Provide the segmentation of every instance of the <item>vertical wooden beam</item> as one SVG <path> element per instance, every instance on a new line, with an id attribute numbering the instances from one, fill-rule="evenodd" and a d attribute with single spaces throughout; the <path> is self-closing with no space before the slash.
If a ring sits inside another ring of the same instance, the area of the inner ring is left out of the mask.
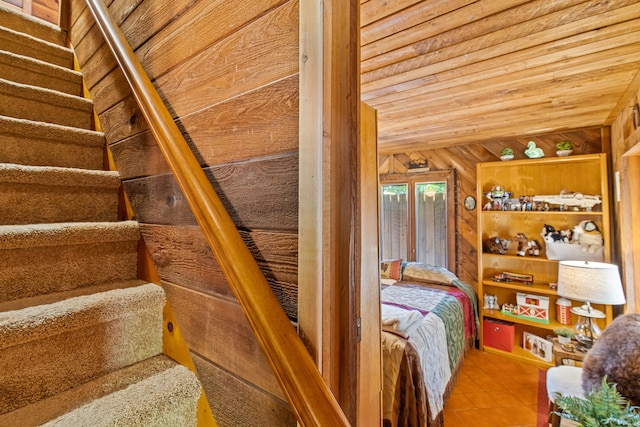
<path id="1" fill-rule="evenodd" d="M 359 233 L 361 252 L 360 275 L 359 285 L 360 291 L 359 309 L 361 322 L 360 343 L 358 350 L 358 355 L 357 416 L 357 426 L 379 426 L 382 418 L 382 365 L 381 342 L 381 321 L 379 261 L 379 200 L 377 141 L 377 127 L 376 110 L 365 104 L 361 104 L 361 137 L 359 155 L 361 164 L 359 180 Z"/>
<path id="2" fill-rule="evenodd" d="M 328 382 L 323 356 L 323 262 L 322 258 L 323 244 L 323 64 L 323 11 L 321 2 L 303 1 L 299 4 L 300 39 L 299 112 L 299 192 L 298 259 L 298 326 L 299 334 L 323 375 L 324 380 Z"/>
<path id="3" fill-rule="evenodd" d="M 359 87 L 359 0 L 331 0 L 323 2 L 300 1 L 300 130 L 299 295 L 299 330 L 306 344 L 320 367 L 324 379 L 336 397 L 351 424 L 357 426 L 358 388 L 358 331 L 356 320 L 360 315 L 360 270 L 361 266 L 358 199 L 359 195 L 358 182 L 360 176 L 359 141 L 360 94 Z"/>
<path id="4" fill-rule="evenodd" d="M 622 273 L 627 301 L 626 312 L 635 313 L 640 311 L 640 257 L 633 255 L 640 253 L 640 230 L 636 225 L 640 220 L 640 200 L 638 196 L 640 189 L 640 142 L 622 156 L 619 184 L 619 190 L 621 194 L 619 223 L 620 227 L 621 248 L 623 269 Z"/>
<path id="5" fill-rule="evenodd" d="M 339 361 L 338 369 L 332 369 L 332 386 L 337 387 L 336 396 L 351 424 L 356 426 L 358 378 L 357 356 L 358 332 L 356 321 L 359 315 L 360 244 L 358 232 L 358 178 L 360 174 L 359 141 L 360 105 L 359 62 L 359 0 L 331 0 L 324 2 L 324 64 L 325 173 L 325 241 L 329 243 L 325 248 L 324 258 L 325 262 L 324 287 L 328 291 L 325 295 L 325 314 L 331 318 L 332 328 L 325 340 L 331 359 Z"/>

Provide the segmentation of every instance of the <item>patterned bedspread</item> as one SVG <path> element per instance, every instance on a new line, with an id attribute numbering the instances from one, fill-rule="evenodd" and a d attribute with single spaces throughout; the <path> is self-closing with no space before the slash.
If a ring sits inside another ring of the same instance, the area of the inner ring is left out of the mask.
<path id="1" fill-rule="evenodd" d="M 399 282 L 381 289 L 383 330 L 383 352 L 385 368 L 383 401 L 385 425 L 422 425 L 437 426 L 442 424 L 442 410 L 467 350 L 474 341 L 479 324 L 476 292 L 469 286 L 456 278 L 451 278 L 448 285 L 436 284 Z M 418 377 L 423 383 L 425 394 L 419 385 L 413 385 L 415 395 L 409 395 L 407 384 L 402 383 L 403 379 L 415 382 Z M 421 369 L 422 372 L 404 372 L 408 369 Z M 418 362 L 412 360 L 417 356 Z"/>

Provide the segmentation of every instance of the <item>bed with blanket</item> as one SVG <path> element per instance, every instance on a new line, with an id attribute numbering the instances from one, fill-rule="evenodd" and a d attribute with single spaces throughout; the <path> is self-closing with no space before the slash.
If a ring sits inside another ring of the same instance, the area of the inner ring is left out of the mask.
<path id="1" fill-rule="evenodd" d="M 477 295 L 472 287 L 458 279 L 455 275 L 444 268 L 420 263 L 406 263 L 397 260 L 383 262 L 381 266 L 382 278 L 381 300 L 382 304 L 383 384 L 383 410 L 384 426 L 421 426 L 438 427 L 443 425 L 443 409 L 452 389 L 468 349 L 474 345 L 479 324 L 478 318 Z"/>

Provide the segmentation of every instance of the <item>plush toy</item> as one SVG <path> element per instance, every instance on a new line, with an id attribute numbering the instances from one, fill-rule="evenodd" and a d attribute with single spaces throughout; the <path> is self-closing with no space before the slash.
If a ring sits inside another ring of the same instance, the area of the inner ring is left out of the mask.
<path id="1" fill-rule="evenodd" d="M 551 243 L 555 242 L 562 241 L 562 236 L 560 232 L 556 231 L 555 227 L 551 225 L 547 224 L 545 224 L 541 233 L 541 235 L 543 239 L 546 243 Z"/>
<path id="2" fill-rule="evenodd" d="M 574 227 L 572 236 L 572 240 L 576 243 L 580 244 L 582 252 L 586 252 L 593 254 L 603 246 L 603 240 L 601 232 L 595 223 L 589 220 L 584 220 Z"/>
<path id="3" fill-rule="evenodd" d="M 538 256 L 540 251 L 540 245 L 538 241 L 534 239 L 532 240 L 528 239 L 524 233 L 519 233 L 514 237 L 513 241 L 518 243 L 517 254 L 519 256 L 525 256 L 527 252 L 531 256 Z"/>
<path id="4" fill-rule="evenodd" d="M 582 384 L 584 392 L 590 392 L 593 386 L 597 389 L 601 386 L 603 377 L 606 376 L 608 382 L 615 383 L 618 391 L 634 406 L 640 405 L 640 313 L 628 314 L 617 317 L 603 332 L 592 348 L 587 353 L 583 363 Z"/>
<path id="5" fill-rule="evenodd" d="M 485 240 L 484 245 L 484 252 L 487 253 L 504 255 L 507 251 L 510 244 L 510 240 L 503 239 L 497 236 L 495 236 Z"/>
<path id="6" fill-rule="evenodd" d="M 570 230 L 556 230 L 554 226 L 548 224 L 544 224 L 541 234 L 543 240 L 547 243 L 569 243 L 571 239 L 571 234 L 572 234 Z"/>
<path id="7" fill-rule="evenodd" d="M 572 235 L 572 231 L 569 229 L 565 230 L 560 230 L 559 232 L 561 236 L 561 242 L 565 243 L 569 243 L 571 241 Z"/>

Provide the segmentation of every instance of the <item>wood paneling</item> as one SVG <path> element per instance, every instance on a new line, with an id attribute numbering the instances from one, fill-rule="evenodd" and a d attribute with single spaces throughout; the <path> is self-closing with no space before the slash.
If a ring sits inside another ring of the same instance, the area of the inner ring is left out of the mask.
<path id="1" fill-rule="evenodd" d="M 192 351 L 201 355 L 217 365 L 265 391 L 283 400 L 284 396 L 258 343 L 242 311 L 237 303 L 194 291 L 179 285 L 163 282 L 163 286 L 187 345 Z"/>
<path id="2" fill-rule="evenodd" d="M 204 168 L 212 184 L 238 228 L 245 230 L 257 229 L 297 231 L 297 155 L 274 156 L 264 160 L 221 165 Z M 196 225 L 195 220 L 172 174 L 164 174 L 124 181 L 125 189 L 130 199 L 138 221 L 146 223 L 181 225 Z"/>
<path id="3" fill-rule="evenodd" d="M 610 124 L 633 94 L 628 89 L 640 69 L 640 7 L 637 0 L 543 0 L 447 1 L 407 0 L 392 2 L 377 0 L 361 0 L 362 60 L 361 74 L 362 99 L 378 110 L 379 118 L 380 149 L 381 153 L 419 151 L 459 144 L 466 144 Z"/>
<path id="4" fill-rule="evenodd" d="M 296 75 L 249 93 L 181 118 L 179 124 L 188 142 L 196 145 L 196 151 L 203 165 L 211 165 L 294 151 L 298 148 L 297 88 L 298 80 Z M 111 146 L 122 177 L 125 179 L 168 172 L 168 168 L 150 132 L 144 131 Z"/>
<path id="5" fill-rule="evenodd" d="M 627 299 L 626 312 L 640 312 L 640 258 L 637 254 L 640 250 L 640 230 L 636 224 L 640 219 L 640 204 L 638 196 L 640 189 L 640 78 L 628 89 L 635 92 L 626 106 L 611 126 L 612 169 L 614 185 L 613 207 L 612 212 L 618 220 L 613 223 L 612 232 L 619 236 L 620 250 L 616 257 L 621 266 L 621 273 Z"/>
<path id="6" fill-rule="evenodd" d="M 228 373 L 219 368 L 208 360 L 194 353 L 192 356 L 201 382 L 211 403 L 212 410 L 216 415 L 216 426 L 221 427 L 250 427 L 255 425 L 255 420 L 260 419 L 265 426 L 296 426 L 296 419 L 288 407 L 287 403 L 266 393 L 249 386 L 243 379 L 228 375 Z"/>
<path id="7" fill-rule="evenodd" d="M 58 23 L 59 4 L 59 0 L 32 0 L 32 15 L 54 24 Z"/>
<path id="8" fill-rule="evenodd" d="M 289 41 L 298 39 L 298 21 L 297 2 L 291 1 L 273 10 L 240 29 L 225 39 L 213 44 L 207 49 L 171 69 L 168 73 L 157 79 L 156 84 L 162 88 L 162 94 L 172 112 L 177 115 L 182 116 L 294 74 L 298 68 L 298 45 Z M 259 47 L 268 48 L 267 53 Z M 215 68 L 207 65 L 216 63 Z M 163 53 L 160 58 L 168 58 Z"/>
<path id="9" fill-rule="evenodd" d="M 164 100 L 237 226 L 287 315 L 293 322 L 297 319 L 298 123 L 298 0 L 259 0 L 249 3 L 239 0 L 204 2 L 181 0 L 170 2 L 111 0 L 108 6 Z M 145 242 L 162 278 L 170 302 L 188 346 L 194 352 L 210 400 L 229 404 L 214 406 L 214 415 L 221 425 L 289 425 L 296 424 L 276 380 L 248 324 L 167 167 L 122 76 L 82 0 L 71 0 L 70 37 L 101 123 L 137 218 L 141 221 Z M 249 409 L 238 403 L 238 397 L 253 406 Z"/>
<path id="10" fill-rule="evenodd" d="M 141 228 L 142 234 L 162 281 L 174 283 L 188 283 L 190 289 L 203 293 L 235 301 L 234 297 L 215 258 L 212 253 L 199 227 L 195 226 L 167 226 L 142 224 Z M 297 234 L 258 232 L 241 232 L 243 238 L 289 317 L 294 322 L 297 317 Z"/>
<path id="11" fill-rule="evenodd" d="M 20 11 L 28 15 L 31 15 L 53 24 L 58 24 L 59 6 L 59 0 L 1 0 L 0 4 L 4 6 Z"/>
<path id="12" fill-rule="evenodd" d="M 496 140 L 467 145 L 457 145 L 447 148 L 381 155 L 379 161 L 379 174 L 391 173 L 389 166 L 393 160 L 396 174 L 406 172 L 411 155 L 418 155 L 427 160 L 431 170 L 456 169 L 456 185 L 457 223 L 456 254 L 457 264 L 453 270 L 460 278 L 473 286 L 477 286 L 477 211 L 487 200 L 476 200 L 476 209 L 469 211 L 464 206 L 464 198 L 470 195 L 476 197 L 476 163 L 498 161 L 503 147 L 513 148 L 515 159 L 526 159 L 524 151 L 531 139 L 544 151 L 547 157 L 555 157 L 555 144 L 565 139 L 574 142 L 574 154 L 585 154 L 603 152 L 602 128 L 588 128 L 577 130 L 511 139 Z"/>

